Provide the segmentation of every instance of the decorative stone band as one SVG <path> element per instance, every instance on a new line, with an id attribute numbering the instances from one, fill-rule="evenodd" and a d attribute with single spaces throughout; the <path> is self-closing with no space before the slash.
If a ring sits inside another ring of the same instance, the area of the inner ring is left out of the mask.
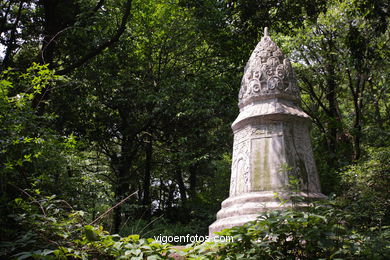
<path id="1" fill-rule="evenodd" d="M 284 93 L 267 93 L 269 94 L 261 95 L 252 95 L 247 98 L 242 100 L 243 101 L 239 103 L 240 112 L 245 106 L 258 102 L 259 101 L 270 99 L 277 99 L 290 100 L 294 102 L 295 102 L 299 107 L 301 99 L 296 96 L 294 96 Z"/>
<path id="2" fill-rule="evenodd" d="M 241 111 L 239 115 L 233 123 L 232 128 L 234 132 L 244 127 L 249 124 L 262 124 L 269 123 L 277 121 L 282 121 L 286 122 L 291 121 L 296 121 L 300 120 L 304 122 L 310 123 L 310 117 L 300 108 L 296 102 L 289 100 L 274 98 L 275 99 L 259 100 L 254 102 L 250 105 L 245 106 Z"/>
<path id="3" fill-rule="evenodd" d="M 277 198 L 274 192 L 256 192 L 246 193 L 238 196 L 230 197 L 222 203 L 222 208 L 217 215 L 217 221 L 212 224 L 209 228 L 209 234 L 213 234 L 214 232 L 240 225 L 244 224 L 250 221 L 256 220 L 257 216 L 262 212 L 276 210 L 280 210 L 293 207 L 303 208 L 309 206 L 311 201 L 317 201 L 322 199 L 326 199 L 326 196 L 320 193 L 308 193 L 304 192 L 294 193 L 289 193 L 280 191 Z M 279 199 L 280 198 L 287 199 L 293 195 L 302 197 L 305 201 L 295 204 L 289 202 L 282 204 Z"/>
<path id="4" fill-rule="evenodd" d="M 288 192 L 284 190 L 279 191 L 269 191 L 257 192 L 245 193 L 237 196 L 231 197 L 223 201 L 221 205 L 223 209 L 229 208 L 235 205 L 239 205 L 243 206 L 246 203 L 259 203 L 259 204 L 272 202 L 273 204 L 275 201 L 275 209 L 281 208 L 282 210 L 283 206 L 279 198 L 286 200 L 290 199 L 293 196 L 297 197 L 301 197 L 307 202 L 317 201 L 319 199 L 326 199 L 327 197 L 321 193 L 307 192 Z M 218 218 L 221 213 L 218 213 Z M 261 212 L 260 210 L 256 212 Z M 259 207 L 256 208 L 259 209 Z"/>

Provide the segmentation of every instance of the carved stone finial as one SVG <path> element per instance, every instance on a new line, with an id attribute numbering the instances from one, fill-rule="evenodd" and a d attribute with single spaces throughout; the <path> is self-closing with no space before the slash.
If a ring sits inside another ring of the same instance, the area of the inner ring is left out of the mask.
<path id="1" fill-rule="evenodd" d="M 254 101 L 263 100 L 270 98 L 281 98 L 289 100 L 294 100 L 299 102 L 300 99 L 298 85 L 297 87 L 295 76 L 290 63 L 276 44 L 272 40 L 269 36 L 268 31 L 268 27 L 264 27 L 264 36 L 263 36 L 253 52 L 246 65 L 239 95 L 239 105 L 240 109 Z"/>
<path id="2" fill-rule="evenodd" d="M 268 27 L 265 27 L 264 30 L 264 37 L 267 36 L 269 36 L 268 29 Z"/>

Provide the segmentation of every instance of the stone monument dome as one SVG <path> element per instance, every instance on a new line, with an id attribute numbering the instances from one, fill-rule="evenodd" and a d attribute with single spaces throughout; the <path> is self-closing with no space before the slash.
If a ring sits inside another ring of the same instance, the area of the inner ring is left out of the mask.
<path id="1" fill-rule="evenodd" d="M 303 198 L 305 202 L 301 206 L 308 206 L 307 201 L 326 198 L 321 192 L 319 179 L 313 155 L 309 134 L 310 118 L 300 107 L 300 96 L 294 72 L 289 61 L 271 39 L 266 28 L 263 36 L 253 52 L 244 70 L 239 97 L 239 103 L 240 113 L 232 125 L 234 137 L 229 198 L 223 201 L 221 210 L 217 214 L 217 219 L 209 228 L 210 235 L 217 231 L 234 226 L 241 225 L 256 218 L 261 212 L 293 206 L 291 201 L 282 205 L 275 194 L 288 199 L 293 193 Z M 297 185 L 292 189 L 290 181 L 294 178 Z"/>
<path id="2" fill-rule="evenodd" d="M 265 28 L 264 36 L 256 47 L 248 61 L 244 71 L 244 75 L 242 79 L 241 88 L 239 94 L 239 107 L 241 108 L 247 104 L 254 101 L 268 99 L 266 98 L 278 97 L 291 100 L 300 100 L 299 89 L 297 86 L 296 79 L 289 60 L 285 58 L 282 52 L 276 44 L 269 37 L 267 28 Z"/>

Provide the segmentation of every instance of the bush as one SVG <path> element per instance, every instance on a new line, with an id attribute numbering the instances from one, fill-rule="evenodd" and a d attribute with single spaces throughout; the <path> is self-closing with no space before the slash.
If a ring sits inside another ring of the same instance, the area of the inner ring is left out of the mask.
<path id="1" fill-rule="evenodd" d="M 262 214 L 257 220 L 244 225 L 220 232 L 220 235 L 227 236 L 233 236 L 235 242 L 224 244 L 217 244 L 218 250 L 211 254 L 214 258 L 223 259 L 341 259 L 389 259 L 390 255 L 390 230 L 385 227 L 380 230 L 371 230 L 365 233 L 359 233 L 356 228 L 348 224 L 352 216 L 345 213 L 333 205 L 319 205 L 308 209 L 308 211 L 301 211 L 290 209 L 283 211 L 275 211 Z"/>
<path id="2" fill-rule="evenodd" d="M 363 232 L 360 226 L 353 222 L 355 216 L 350 214 L 334 201 L 325 205 L 315 205 L 303 211 L 295 209 L 287 209 L 283 211 L 266 212 L 259 216 L 257 220 L 239 227 L 235 227 L 219 232 L 224 236 L 233 236 L 233 242 L 207 242 L 190 246 L 179 253 L 188 259 L 390 259 L 390 229 L 387 225 L 380 228 L 373 227 Z M 17 199 L 14 203 L 15 210 L 14 219 L 19 222 L 21 232 L 15 235 L 15 239 L 1 245 L 1 256 L 13 259 L 24 259 L 28 258 L 43 259 L 172 259 L 171 254 L 177 251 L 168 244 L 162 244 L 152 239 L 143 239 L 136 235 L 131 235 L 124 237 L 117 235 L 111 235 L 101 227 L 88 225 L 83 218 L 83 213 L 71 210 L 62 201 L 52 197 L 44 197 L 38 194 L 34 194 L 27 200 Z"/>
<path id="3" fill-rule="evenodd" d="M 390 186 L 390 147 L 384 147 L 380 148 L 372 148 L 368 149 L 367 158 L 355 165 L 350 166 L 340 173 L 341 177 L 341 185 L 340 189 L 344 191 L 343 195 L 339 200 L 347 211 L 358 213 L 353 215 L 352 222 L 357 223 L 364 230 L 371 227 L 375 227 L 379 228 L 383 226 L 390 225 L 390 194 L 388 190 Z"/>
<path id="4" fill-rule="evenodd" d="M 85 212 L 79 211 L 74 211 L 62 200 L 58 200 L 55 196 L 47 197 L 43 196 L 37 193 L 28 193 L 28 199 L 17 198 L 13 203 L 14 214 L 10 216 L 18 226 L 14 235 L 10 241 L 1 243 L 0 248 L 0 257 L 12 259 L 90 259 L 94 258 L 103 259 L 146 259 L 172 259 L 168 256 L 172 250 L 166 245 L 156 242 L 152 239 L 140 239 L 138 235 L 132 235 L 124 237 L 117 235 L 111 235 L 100 226 L 94 226 L 88 225 L 83 217 Z"/>

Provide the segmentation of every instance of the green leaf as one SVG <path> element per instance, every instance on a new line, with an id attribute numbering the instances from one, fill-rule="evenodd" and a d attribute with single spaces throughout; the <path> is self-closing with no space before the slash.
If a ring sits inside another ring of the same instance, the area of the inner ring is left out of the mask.
<path id="1" fill-rule="evenodd" d="M 94 227 L 90 225 L 86 225 L 85 227 L 84 225 L 84 229 L 86 237 L 89 241 L 99 241 L 101 239 L 99 234 L 97 232 Z"/>

